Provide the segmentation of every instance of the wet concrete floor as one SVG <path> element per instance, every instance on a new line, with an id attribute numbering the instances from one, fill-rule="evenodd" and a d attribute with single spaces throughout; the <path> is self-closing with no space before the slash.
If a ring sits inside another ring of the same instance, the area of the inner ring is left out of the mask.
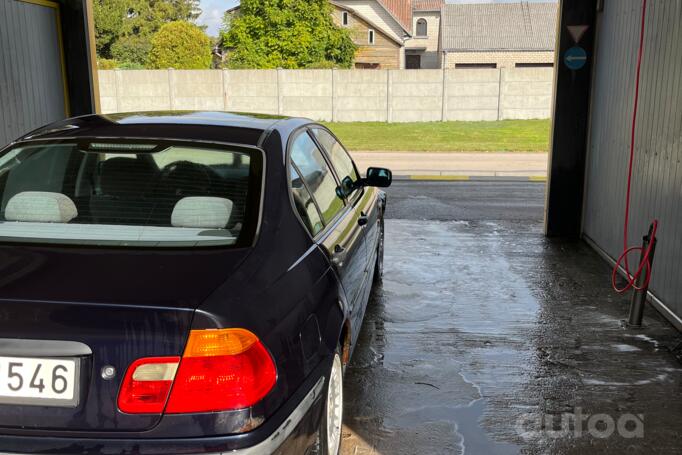
<path id="1" fill-rule="evenodd" d="M 542 234 L 542 188 L 537 184 L 471 184 L 457 183 L 398 183 L 390 191 L 386 238 L 385 278 L 372 295 L 359 342 L 345 378 L 346 401 L 343 454 L 561 454 L 682 453 L 682 363 L 672 352 L 681 339 L 679 333 L 648 307 L 643 330 L 627 330 L 620 325 L 628 309 L 628 298 L 616 295 L 610 288 L 610 267 L 582 242 L 545 239 Z M 488 200 L 501 206 L 496 218 L 485 205 Z M 468 215 L 448 221 L 446 213 Z"/>

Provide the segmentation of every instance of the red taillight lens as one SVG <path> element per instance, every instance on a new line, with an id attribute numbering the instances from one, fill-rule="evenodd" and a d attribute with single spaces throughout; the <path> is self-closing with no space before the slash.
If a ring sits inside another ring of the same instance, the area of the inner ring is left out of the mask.
<path id="1" fill-rule="evenodd" d="M 180 357 L 160 357 L 158 358 L 145 358 L 137 360 L 131 364 L 126 373 L 118 397 L 118 407 L 122 412 L 132 414 L 160 414 L 164 409 L 180 361 Z"/>
<path id="2" fill-rule="evenodd" d="M 171 414 L 222 411 L 246 408 L 255 404 L 267 395 L 276 382 L 276 369 L 273 359 L 258 338 L 251 332 L 241 329 L 223 329 L 219 330 L 196 330 L 192 331 L 176 376 L 165 412 Z"/>

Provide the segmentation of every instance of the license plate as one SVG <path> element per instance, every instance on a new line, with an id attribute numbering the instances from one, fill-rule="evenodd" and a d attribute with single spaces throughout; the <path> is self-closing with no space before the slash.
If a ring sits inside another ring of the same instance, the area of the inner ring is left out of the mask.
<path id="1" fill-rule="evenodd" d="M 78 403 L 78 385 L 77 381 L 79 368 L 79 359 L 52 358 L 0 357 L 0 403 L 11 404 L 68 407 L 75 407 Z"/>

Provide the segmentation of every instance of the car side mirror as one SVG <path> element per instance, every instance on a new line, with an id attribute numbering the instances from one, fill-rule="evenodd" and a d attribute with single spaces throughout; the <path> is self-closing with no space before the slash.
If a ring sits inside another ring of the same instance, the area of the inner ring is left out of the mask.
<path id="1" fill-rule="evenodd" d="M 385 168 L 371 167 L 367 169 L 366 177 L 363 181 L 364 186 L 369 186 L 373 187 L 386 188 L 391 186 L 392 182 L 392 171 Z"/>
<path id="2" fill-rule="evenodd" d="M 347 176 L 341 180 L 341 184 L 336 189 L 336 193 L 339 198 L 344 199 L 353 193 L 357 189 L 365 187 L 377 187 L 384 188 L 389 187 L 392 183 L 392 173 L 389 169 L 369 167 L 367 171 L 366 177 L 362 178 L 357 181 L 353 181 L 351 177 Z"/>

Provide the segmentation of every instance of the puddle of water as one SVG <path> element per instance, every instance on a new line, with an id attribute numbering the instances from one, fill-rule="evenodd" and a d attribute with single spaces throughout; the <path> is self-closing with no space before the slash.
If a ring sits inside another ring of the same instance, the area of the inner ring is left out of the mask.
<path id="1" fill-rule="evenodd" d="M 508 443 L 502 443 L 492 440 L 480 424 L 486 405 L 486 399 L 480 398 L 473 401 L 468 405 L 461 407 L 433 406 L 411 411 L 391 420 L 391 423 L 398 427 L 411 426 L 418 423 L 444 421 L 454 425 L 457 439 L 457 444 L 460 448 L 463 455 L 469 454 L 504 455 L 518 454 L 520 450 L 518 446 Z"/>

